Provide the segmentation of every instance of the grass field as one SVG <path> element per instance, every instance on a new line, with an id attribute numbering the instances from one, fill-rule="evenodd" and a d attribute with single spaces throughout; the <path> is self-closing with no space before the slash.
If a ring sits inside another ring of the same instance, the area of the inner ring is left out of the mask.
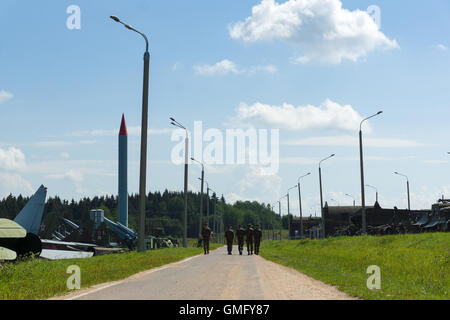
<path id="1" fill-rule="evenodd" d="M 267 259 L 295 269 L 314 278 L 335 286 L 348 294 L 365 299 L 400 299 L 404 300 L 415 299 L 450 299 L 450 233 L 428 233 L 424 234 L 393 235 L 389 236 L 367 236 L 330 238 L 322 240 L 263 241 L 261 248 L 261 256 Z M 381 290 L 371 290 L 366 287 L 367 280 L 371 274 L 366 274 L 367 268 L 372 265 L 380 266 L 381 276 Z"/>
<path id="2" fill-rule="evenodd" d="M 136 273 L 153 268 L 199 254 L 203 252 L 202 248 L 187 247 L 189 248 L 174 248 L 153 250 L 143 253 L 131 252 L 92 257 L 88 259 L 77 259 L 53 261 L 48 261 L 36 258 L 16 263 L 7 263 L 0 266 L 0 300 L 21 300 L 46 299 L 58 295 L 62 295 L 70 291 L 66 288 L 66 282 L 70 275 L 65 272 L 70 265 L 79 265 L 81 272 L 81 287 L 86 288 L 96 284 L 123 279 Z M 210 249 L 217 248 L 221 245 L 211 244 Z"/>

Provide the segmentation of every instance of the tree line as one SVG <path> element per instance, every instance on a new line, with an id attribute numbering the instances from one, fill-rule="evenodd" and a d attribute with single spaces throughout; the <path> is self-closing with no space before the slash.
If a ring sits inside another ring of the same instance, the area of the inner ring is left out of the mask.
<path id="1" fill-rule="evenodd" d="M 233 204 L 227 204 L 223 196 L 219 198 L 213 193 L 209 200 L 209 223 L 211 227 L 215 224 L 223 223 L 224 228 L 230 224 L 235 228 L 239 225 L 245 226 L 249 224 L 255 225 L 259 224 L 264 229 L 268 230 L 272 229 L 288 228 L 288 220 L 286 215 L 281 218 L 271 210 L 270 205 L 253 201 L 238 201 Z M 149 192 L 146 198 L 146 233 L 152 235 L 181 237 L 183 233 L 184 219 L 184 193 L 165 190 L 164 192 Z M 62 199 L 57 196 L 48 198 L 44 208 L 43 221 L 56 221 L 62 218 L 69 219 L 80 226 L 89 221 L 89 213 L 91 209 L 103 209 L 106 217 L 114 221 L 118 220 L 118 196 L 107 195 L 93 198 L 86 197 L 77 201 L 73 200 L 69 201 Z M 198 234 L 200 214 L 200 193 L 188 192 L 187 219 L 187 236 L 195 239 Z M 10 195 L 0 201 L 0 218 L 14 219 L 30 198 Z M 131 194 L 128 199 L 129 227 L 138 231 L 139 211 L 139 194 Z M 207 216 L 207 198 L 204 194 L 203 205 L 203 223 Z"/>

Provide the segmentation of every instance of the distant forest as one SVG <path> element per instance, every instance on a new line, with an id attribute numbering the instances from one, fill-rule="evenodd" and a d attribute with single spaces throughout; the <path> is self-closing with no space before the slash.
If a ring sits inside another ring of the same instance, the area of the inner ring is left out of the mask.
<path id="1" fill-rule="evenodd" d="M 274 214 L 271 210 L 270 205 L 262 204 L 255 201 L 239 201 L 232 205 L 226 203 L 223 195 L 219 200 L 214 193 L 210 198 L 209 211 L 209 226 L 213 227 L 215 217 L 218 224 L 222 214 L 224 226 L 232 225 L 235 229 L 239 224 L 245 226 L 249 223 L 253 225 L 260 224 L 263 229 L 279 229 L 282 225 L 285 230 L 288 226 L 288 220 L 286 215 L 280 220 L 279 214 Z M 166 190 L 162 193 L 160 192 L 148 193 L 146 201 L 146 233 L 158 236 L 168 236 L 181 237 L 183 233 L 184 197 L 183 192 L 171 192 Z M 43 221 L 55 220 L 65 218 L 82 225 L 89 220 L 89 213 L 91 209 L 103 209 L 106 217 L 114 221 L 118 220 L 118 197 L 113 195 L 91 198 L 85 198 L 75 201 L 62 200 L 58 197 L 51 197 L 47 199 L 43 215 Z M 188 192 L 188 206 L 187 229 L 188 237 L 194 238 L 198 236 L 200 203 L 200 193 Z M 0 201 L 0 218 L 14 219 L 30 198 L 20 196 L 17 197 L 10 195 Z M 129 196 L 129 227 L 137 231 L 139 216 L 139 197 L 136 193 Z M 203 208 L 203 217 L 206 217 L 206 195 L 204 195 Z"/>

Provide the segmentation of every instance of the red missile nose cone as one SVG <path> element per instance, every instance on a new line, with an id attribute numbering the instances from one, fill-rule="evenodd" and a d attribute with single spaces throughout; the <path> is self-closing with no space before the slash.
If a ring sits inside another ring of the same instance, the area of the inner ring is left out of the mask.
<path id="1" fill-rule="evenodd" d="M 122 118 L 119 134 L 120 135 L 126 135 L 127 137 L 127 130 L 125 122 L 124 114 L 123 113 Z"/>

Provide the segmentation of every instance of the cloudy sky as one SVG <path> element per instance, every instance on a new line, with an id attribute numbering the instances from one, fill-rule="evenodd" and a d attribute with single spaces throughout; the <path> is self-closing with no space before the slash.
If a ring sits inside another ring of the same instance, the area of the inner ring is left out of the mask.
<path id="1" fill-rule="evenodd" d="M 168 117 L 174 117 L 192 131 L 191 142 L 200 158 L 208 148 L 208 132 L 224 133 L 231 128 L 279 129 L 279 142 L 272 146 L 279 151 L 279 168 L 275 174 L 266 174 L 261 163 L 227 164 L 207 164 L 205 173 L 210 187 L 232 202 L 243 198 L 273 204 L 296 184 L 299 176 L 311 172 L 302 182 L 303 210 L 308 214 L 319 213 L 318 162 L 332 153 L 337 155 L 322 164 L 325 199 L 332 205 L 348 205 L 353 201 L 349 194 L 360 201 L 358 130 L 362 119 L 382 110 L 383 114 L 364 123 L 365 182 L 378 188 L 381 206 L 406 208 L 406 179 L 392 173 L 397 171 L 408 176 L 411 184 L 411 204 L 413 208 L 427 208 L 442 195 L 450 197 L 449 167 L 450 71 L 450 3 L 446 0 L 423 1 L 337 0 L 248 0 L 86 1 L 33 1 L 1 0 L 0 6 L 0 199 L 11 193 L 30 195 L 43 183 L 50 194 L 67 199 L 117 193 L 117 138 L 121 117 L 125 113 L 129 136 L 129 192 L 138 191 L 143 39 L 109 19 L 109 15 L 116 15 L 148 35 L 150 40 L 149 161 L 147 184 L 149 190 L 182 190 L 184 166 L 173 162 L 173 151 L 180 141 L 173 141 Z M 191 164 L 189 174 L 189 188 L 199 191 L 200 166 Z M 295 189 L 290 191 L 292 213 L 298 215 L 298 195 Z M 374 203 L 376 191 L 367 187 L 366 202 Z M 195 121 L 202 121 L 203 136 L 194 130 Z M 75 12 L 67 9 L 72 5 L 79 6 L 80 16 L 72 16 Z M 284 197 L 282 211 L 287 210 Z"/>

